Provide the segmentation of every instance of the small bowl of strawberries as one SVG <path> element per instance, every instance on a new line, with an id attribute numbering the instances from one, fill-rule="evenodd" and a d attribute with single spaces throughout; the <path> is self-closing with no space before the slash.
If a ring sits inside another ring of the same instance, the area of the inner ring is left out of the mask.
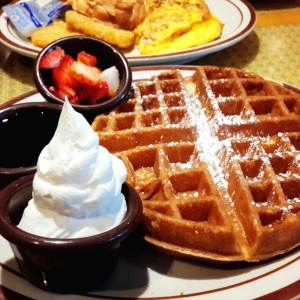
<path id="1" fill-rule="evenodd" d="M 131 69 L 127 60 L 124 55 L 111 45 L 99 39 L 86 36 L 79 35 L 59 39 L 42 49 L 36 58 L 34 64 L 34 81 L 37 89 L 46 100 L 52 103 L 63 105 L 65 99 L 67 98 L 72 105 L 74 109 L 84 115 L 89 122 L 92 122 L 95 116 L 101 113 L 106 113 L 121 101 L 126 100 L 131 90 L 132 80 L 132 76 Z"/>

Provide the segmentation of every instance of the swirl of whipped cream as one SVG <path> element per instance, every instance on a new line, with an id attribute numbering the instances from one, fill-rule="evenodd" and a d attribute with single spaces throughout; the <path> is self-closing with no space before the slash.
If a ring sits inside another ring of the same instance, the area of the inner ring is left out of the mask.
<path id="1" fill-rule="evenodd" d="M 110 154 L 107 149 L 99 145 L 99 138 L 82 115 L 74 110 L 68 101 L 65 101 L 55 134 L 50 142 L 40 153 L 37 164 L 37 170 L 33 182 L 33 196 L 24 212 L 19 228 L 38 235 L 66 238 L 87 236 L 108 230 L 121 222 L 126 212 L 126 202 L 124 196 L 121 192 L 122 185 L 126 179 L 127 171 L 122 161 L 115 156 Z"/>

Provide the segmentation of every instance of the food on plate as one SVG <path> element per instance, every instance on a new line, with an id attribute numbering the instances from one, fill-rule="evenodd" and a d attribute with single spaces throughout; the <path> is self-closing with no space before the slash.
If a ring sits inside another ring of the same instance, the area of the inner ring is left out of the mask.
<path id="1" fill-rule="evenodd" d="M 89 124 L 81 114 L 75 111 L 67 100 L 64 103 L 56 131 L 51 141 L 41 152 L 38 159 L 37 170 L 33 182 L 33 197 L 25 209 L 18 228 L 36 235 L 54 238 L 77 238 L 91 236 L 108 230 L 119 224 L 125 216 L 127 208 L 125 198 L 121 191 L 122 186 L 127 176 L 126 168 L 121 160 L 108 152 L 106 148 L 100 146 L 98 136 L 91 128 Z"/>
<path id="2" fill-rule="evenodd" d="M 64 22 L 67 24 L 63 27 L 59 24 L 52 24 L 41 29 L 37 29 L 31 41 L 35 46 L 44 47 L 55 40 L 56 34 L 60 37 L 77 34 L 87 35 L 101 39 L 113 45 L 122 49 L 130 49 L 136 46 L 141 54 L 157 54 L 181 50 L 204 44 L 212 41 L 220 37 L 223 29 L 223 25 L 219 19 L 211 11 L 205 1 L 201 0 L 163 0 L 135 1 L 109 1 L 99 0 L 95 1 L 83 0 L 67 0 L 65 3 L 72 6 L 72 10 L 68 10 L 65 14 Z M 52 29 L 57 32 L 51 33 Z"/>
<path id="3" fill-rule="evenodd" d="M 100 39 L 120 48 L 128 48 L 134 46 L 134 34 L 132 30 L 145 18 L 145 9 L 144 2 L 140 0 L 136 1 L 107 1 L 69 0 L 65 3 L 69 8 L 70 4 L 74 10 L 68 10 L 64 16 L 64 20 L 56 20 L 51 24 L 37 29 L 32 33 L 31 41 L 34 46 L 41 47 L 45 47 L 59 38 L 75 35 L 86 35 Z"/>
<path id="4" fill-rule="evenodd" d="M 75 11 L 71 10 L 65 13 L 65 20 L 56 21 L 52 24 L 38 29 L 34 31 L 31 37 L 31 41 L 35 46 L 43 48 L 52 42 L 56 40 L 67 36 L 80 35 L 86 35 L 100 39 L 111 44 L 120 48 L 128 48 L 134 45 L 134 34 L 132 31 L 115 28 L 105 23 L 102 23 Z"/>
<path id="5" fill-rule="evenodd" d="M 65 54 L 64 50 L 60 47 L 56 47 L 55 49 L 46 53 L 41 59 L 39 68 L 45 70 L 51 70 L 52 85 L 48 88 L 54 95 L 63 100 L 68 99 L 71 104 L 95 104 L 115 96 L 120 84 L 119 72 L 117 68 L 114 66 L 102 71 L 97 66 L 98 62 L 96 57 L 84 51 L 78 52 L 76 61 L 71 55 Z"/>
<path id="6" fill-rule="evenodd" d="M 210 11 L 205 1 L 203 0 L 147 0 L 145 6 L 147 16 L 149 14 L 159 7 L 163 5 L 168 5 L 177 4 L 182 6 L 186 8 L 195 6 L 197 7 L 204 13 L 205 17 L 209 17 Z"/>
<path id="7" fill-rule="evenodd" d="M 216 261 L 257 261 L 267 259 L 287 252 L 300 245 L 300 95 L 276 83 L 265 80 L 261 77 L 238 69 L 207 66 L 201 66 L 189 77 L 185 77 L 176 68 L 135 84 L 133 98 L 122 103 L 107 115 L 97 115 L 91 127 L 97 132 L 102 145 L 121 159 L 124 163 L 128 172 L 127 182 L 134 186 L 143 200 L 143 224 L 145 240 L 162 251 L 172 255 Z"/>
<path id="8" fill-rule="evenodd" d="M 102 22 L 119 29 L 128 30 L 132 30 L 138 25 L 142 22 L 145 17 L 145 7 L 144 0 L 65 0 L 64 3 L 71 6 L 74 10 L 94 20 Z"/>
<path id="9" fill-rule="evenodd" d="M 199 13 L 200 15 L 200 20 L 204 18 L 204 20 L 209 18 L 211 13 L 209 8 L 207 4 L 204 0 L 147 0 L 146 3 L 146 14 L 148 15 L 152 13 L 158 8 L 164 6 L 168 7 L 173 5 L 177 6 L 178 5 L 185 9 L 189 19 L 191 19 L 194 21 L 199 21 Z"/>
<path id="10" fill-rule="evenodd" d="M 115 46 L 122 48 L 128 48 L 134 45 L 134 34 L 132 31 L 115 28 L 114 27 L 98 21 L 93 20 L 93 19 L 73 10 L 71 10 L 66 12 L 65 17 L 65 21 L 70 29 L 72 30 L 81 32 L 83 34 L 103 40 Z"/>
<path id="11" fill-rule="evenodd" d="M 197 1 L 186 0 L 176 1 L 151 1 L 147 7 L 147 15 L 143 22 L 134 30 L 135 34 L 135 41 L 141 54 L 150 54 L 163 53 L 190 48 L 210 42 L 220 37 L 223 29 L 223 25 L 220 21 L 214 14 L 210 12 L 209 8 L 205 2 L 201 0 Z"/>
<path id="12" fill-rule="evenodd" d="M 66 23 L 62 20 L 55 20 L 51 25 L 47 26 L 41 27 L 34 31 L 31 36 L 31 41 L 34 46 L 43 48 L 45 47 L 56 40 L 64 37 L 78 35 L 82 35 L 82 33 L 70 29 Z"/>

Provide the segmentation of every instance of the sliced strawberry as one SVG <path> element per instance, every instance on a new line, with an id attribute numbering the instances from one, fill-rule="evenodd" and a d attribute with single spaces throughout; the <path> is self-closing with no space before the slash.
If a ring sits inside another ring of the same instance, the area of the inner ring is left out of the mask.
<path id="1" fill-rule="evenodd" d="M 69 69 L 71 66 L 75 61 L 72 56 L 71 56 L 67 54 L 65 55 L 64 56 L 61 61 L 61 63 L 59 67 L 60 68 L 65 70 L 69 70 Z"/>
<path id="2" fill-rule="evenodd" d="M 62 59 L 64 57 L 65 53 L 63 49 L 59 47 L 56 47 L 55 49 L 49 52 L 48 52 L 41 58 L 39 68 L 42 69 L 53 69 L 59 67 Z"/>
<path id="3" fill-rule="evenodd" d="M 109 96 L 112 97 L 115 95 L 119 87 L 120 83 L 119 73 L 118 69 L 114 66 L 103 71 L 101 75 L 101 79 L 102 81 L 106 81 L 108 83 L 109 91 Z"/>
<path id="4" fill-rule="evenodd" d="M 74 88 L 77 86 L 77 82 L 73 79 L 70 71 L 71 67 L 75 61 L 71 56 L 67 55 L 66 55 L 62 58 L 60 66 L 57 68 L 53 69 L 52 74 L 52 82 L 54 87 L 56 88 L 60 85 L 66 85 L 71 87 Z"/>
<path id="5" fill-rule="evenodd" d="M 77 57 L 77 61 L 81 62 L 86 65 L 91 66 L 97 66 L 97 58 L 94 56 L 84 51 L 82 51 L 78 53 Z"/>
<path id="6" fill-rule="evenodd" d="M 60 84 L 62 85 L 66 85 L 72 87 L 73 85 L 73 81 L 72 77 L 69 76 L 68 72 L 66 72 L 63 70 L 59 68 L 57 68 L 53 70 L 52 75 L 52 80 L 53 86 L 57 89 Z"/>
<path id="7" fill-rule="evenodd" d="M 69 101 L 69 102 L 75 104 L 80 104 L 76 91 L 70 87 L 66 85 L 60 84 L 57 89 L 54 89 L 52 86 L 52 90 L 50 87 L 51 92 L 57 97 L 63 100 L 65 100 L 67 97 Z"/>
<path id="8" fill-rule="evenodd" d="M 70 68 L 70 74 L 74 80 L 78 82 L 77 83 L 82 85 L 86 84 L 90 85 L 91 84 L 95 84 L 100 81 L 102 71 L 98 68 L 97 67 L 89 66 L 86 65 L 81 62 L 75 61 Z"/>
<path id="9" fill-rule="evenodd" d="M 109 96 L 109 90 L 107 82 L 98 82 L 94 84 L 85 84 L 81 86 L 77 90 L 77 94 L 80 102 L 84 102 L 88 104 L 95 104 L 99 102 L 108 98 Z"/>
<path id="10" fill-rule="evenodd" d="M 119 72 L 115 66 L 112 67 L 103 71 L 97 67 L 97 61 L 96 57 L 82 50 L 77 56 L 77 62 L 69 55 L 65 54 L 61 47 L 50 52 L 45 58 L 42 67 L 45 68 L 53 68 L 52 73 L 52 82 L 53 86 L 50 89 L 54 95 L 63 100 L 68 99 L 70 103 L 77 104 L 95 104 L 111 97 L 115 95 L 119 87 L 120 83 Z M 49 55 L 52 52 L 53 58 Z"/>

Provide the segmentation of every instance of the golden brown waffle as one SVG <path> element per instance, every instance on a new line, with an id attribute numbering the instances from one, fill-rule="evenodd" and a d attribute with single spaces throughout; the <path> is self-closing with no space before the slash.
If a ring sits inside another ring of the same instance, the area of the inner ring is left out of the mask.
<path id="1" fill-rule="evenodd" d="M 99 115 L 91 125 L 99 135 L 101 145 L 122 159 L 128 171 L 128 182 L 134 186 L 142 198 L 144 210 L 143 225 L 146 240 L 163 251 L 173 255 L 220 261 L 256 261 L 269 258 L 287 252 L 300 244 L 300 95 L 276 83 L 267 81 L 260 77 L 237 69 L 205 66 L 198 68 L 190 78 L 183 78 L 179 70 L 167 71 L 147 81 L 139 82 L 135 85 L 134 97 L 107 115 Z"/>

